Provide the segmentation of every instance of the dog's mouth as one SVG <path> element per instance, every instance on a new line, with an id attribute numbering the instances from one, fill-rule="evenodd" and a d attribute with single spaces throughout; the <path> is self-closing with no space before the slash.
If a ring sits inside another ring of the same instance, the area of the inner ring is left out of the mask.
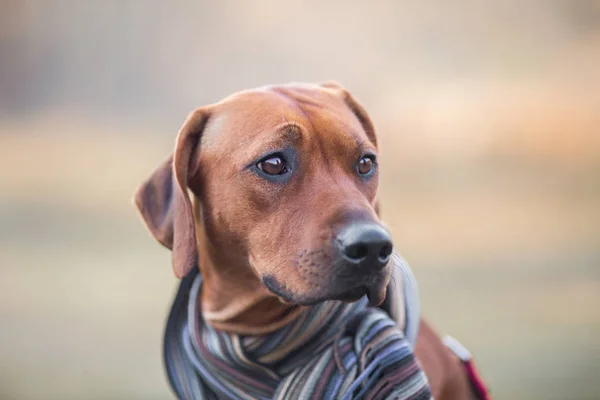
<path id="1" fill-rule="evenodd" d="M 366 286 L 362 285 L 361 286 L 349 290 L 343 293 L 339 296 L 336 296 L 339 300 L 349 302 L 357 301 L 358 300 L 369 292 L 369 290 Z"/>
<path id="2" fill-rule="evenodd" d="M 384 302 L 386 295 L 386 286 L 377 284 L 367 285 L 364 284 L 345 291 L 338 295 L 330 296 L 326 300 L 338 300 L 346 302 L 352 302 L 357 301 L 366 295 L 366 296 L 369 301 L 369 305 L 376 307 Z"/>
<path id="3" fill-rule="evenodd" d="M 268 289 L 285 303 L 301 305 L 312 305 L 329 300 L 338 300 L 346 302 L 352 302 L 357 301 L 361 298 L 366 295 L 371 306 L 378 306 L 385 300 L 386 294 L 386 285 L 381 284 L 381 282 L 372 282 L 368 284 L 363 284 L 344 291 L 319 297 L 295 296 L 290 293 L 272 277 L 263 277 L 263 282 Z"/>
<path id="4" fill-rule="evenodd" d="M 358 287 L 350 290 L 339 296 L 339 300 L 344 301 L 351 302 L 356 301 L 366 295 L 368 299 L 371 306 L 378 306 L 384 302 L 386 295 L 386 287 L 381 288 L 377 286 L 373 285 L 373 286 L 362 285 Z"/>

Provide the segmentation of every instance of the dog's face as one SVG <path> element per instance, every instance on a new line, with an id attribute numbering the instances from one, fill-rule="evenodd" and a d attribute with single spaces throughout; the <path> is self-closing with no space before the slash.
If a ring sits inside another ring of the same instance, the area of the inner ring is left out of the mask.
<path id="1" fill-rule="evenodd" d="M 310 304 L 329 299 L 355 300 L 367 294 L 375 305 L 383 301 L 390 274 L 389 259 L 393 245 L 374 208 L 378 184 L 377 145 L 373 127 L 364 110 L 339 86 L 328 84 L 276 86 L 240 93 L 201 111 L 201 115 L 188 119 L 197 127 L 181 131 L 174 163 L 175 174 L 184 181 L 182 193 L 189 189 L 193 198 L 194 235 L 201 262 L 212 262 L 225 267 L 243 265 L 252 270 L 271 292 L 288 302 L 299 304 Z M 171 225 L 185 225 L 184 217 L 175 209 L 162 213 L 165 220 L 172 219 Z M 175 227 L 168 243 L 175 251 L 178 233 Z M 186 162 L 188 170 L 178 173 L 178 165 Z M 177 204 L 177 198 L 168 201 Z"/>

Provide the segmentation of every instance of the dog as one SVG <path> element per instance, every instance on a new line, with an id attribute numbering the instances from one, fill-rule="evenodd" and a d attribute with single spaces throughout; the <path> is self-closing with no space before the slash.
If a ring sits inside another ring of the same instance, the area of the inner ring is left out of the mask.
<path id="1" fill-rule="evenodd" d="M 164 246 L 172 250 L 173 271 L 178 278 L 184 278 L 199 268 L 202 280 L 199 298 L 203 319 L 212 330 L 240 335 L 266 335 L 291 324 L 310 308 L 327 301 L 355 302 L 366 297 L 371 308 L 387 303 L 389 309 L 394 309 L 394 286 L 392 261 L 393 244 L 388 230 L 379 218 L 377 197 L 379 166 L 377 155 L 378 142 L 373 123 L 365 110 L 353 96 L 338 83 L 275 85 L 236 93 L 218 103 L 197 109 L 190 114 L 178 134 L 173 155 L 135 192 L 134 201 L 149 231 Z M 464 366 L 469 361 L 454 354 L 427 323 L 421 320 L 415 347 L 416 358 L 424 370 L 434 399 L 463 399 L 486 398 Z"/>

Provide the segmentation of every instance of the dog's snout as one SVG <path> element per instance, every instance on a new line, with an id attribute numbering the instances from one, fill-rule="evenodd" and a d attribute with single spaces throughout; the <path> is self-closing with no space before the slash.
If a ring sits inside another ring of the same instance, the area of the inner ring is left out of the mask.
<path id="1" fill-rule="evenodd" d="M 390 237 L 384 228 L 377 224 L 371 223 L 355 223 L 350 225 L 341 231 L 338 236 L 338 242 L 341 254 L 344 259 L 358 266 L 367 268 L 371 267 L 378 268 L 384 267 L 388 262 L 393 249 L 393 245 Z"/>

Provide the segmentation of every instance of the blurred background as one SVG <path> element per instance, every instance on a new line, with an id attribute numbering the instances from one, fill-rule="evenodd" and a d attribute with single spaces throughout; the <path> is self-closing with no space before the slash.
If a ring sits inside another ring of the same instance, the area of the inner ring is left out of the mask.
<path id="1" fill-rule="evenodd" d="M 381 193 L 384 218 L 392 229 L 397 248 L 410 263 L 419 281 L 425 315 L 439 331 L 454 335 L 472 351 L 496 399 L 600 399 L 600 8 L 599 0 L 408 1 L 182 1 L 0 0 L 0 399 L 168 399 L 172 397 L 162 370 L 161 337 L 176 282 L 171 270 L 170 256 L 146 231 L 130 201 L 134 189 L 171 152 L 177 130 L 192 108 L 217 101 L 235 91 L 274 82 L 338 80 L 357 96 L 373 117 L 382 143 Z"/>

